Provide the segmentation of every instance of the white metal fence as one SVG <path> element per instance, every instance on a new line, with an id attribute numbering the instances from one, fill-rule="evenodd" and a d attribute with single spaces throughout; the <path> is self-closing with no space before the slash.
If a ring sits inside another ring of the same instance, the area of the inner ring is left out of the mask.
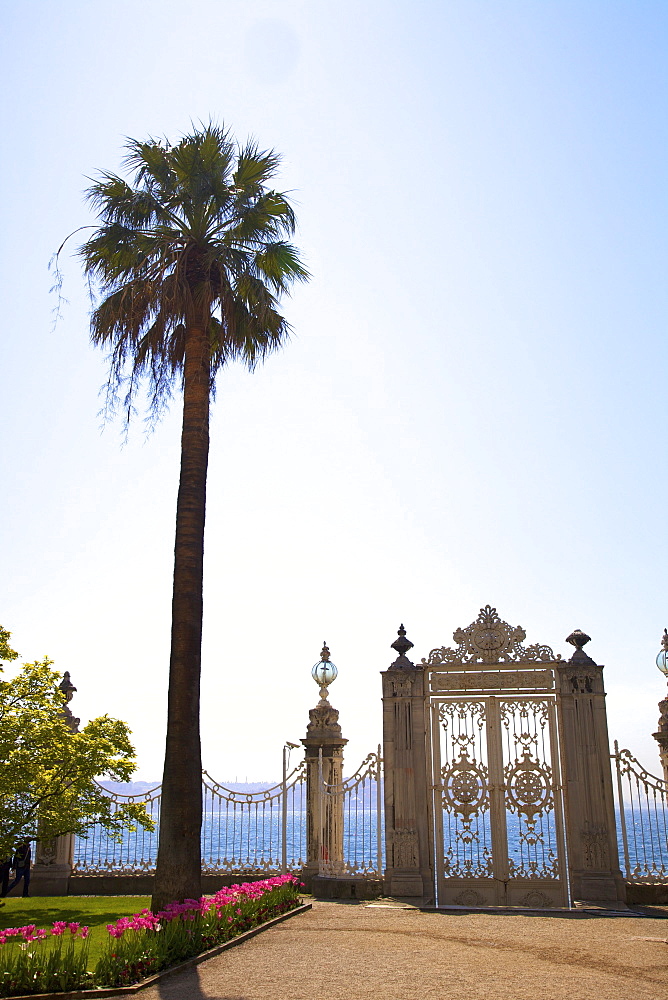
<path id="1" fill-rule="evenodd" d="M 303 760 L 284 782 L 263 790 L 251 792 L 234 791 L 214 781 L 206 771 L 203 775 L 202 872 L 214 874 L 229 872 L 274 872 L 300 869 L 306 860 L 306 770 Z"/>
<path id="2" fill-rule="evenodd" d="M 636 883 L 668 883 L 668 784 L 662 779 L 650 774 L 627 749 L 620 749 L 615 740 L 613 758 L 616 768 L 618 838 L 620 842 L 620 856 L 623 860 L 626 880 Z"/>
<path id="3" fill-rule="evenodd" d="M 324 782 L 320 773 L 321 794 L 319 804 L 321 815 L 326 812 L 329 803 L 329 813 L 341 814 L 343 826 L 342 837 L 343 861 L 319 860 L 319 873 L 325 875 L 381 876 L 383 871 L 383 855 L 384 831 L 382 793 L 382 767 L 381 746 L 376 751 L 368 754 L 355 773 L 340 784 L 331 785 Z"/>
<path id="4" fill-rule="evenodd" d="M 142 827 L 125 831 L 120 842 L 112 838 L 103 827 L 96 825 L 91 826 L 87 837 L 76 836 L 75 840 L 73 874 L 142 874 L 154 871 L 157 852 L 157 833 L 160 818 L 161 786 L 159 785 L 141 794 L 127 795 L 110 791 L 102 786 L 104 791 L 112 801 L 112 813 L 116 813 L 123 804 L 142 803 L 155 825 L 155 831 L 148 831 Z"/>
<path id="5" fill-rule="evenodd" d="M 209 874 L 266 872 L 273 873 L 301 868 L 306 858 L 305 812 L 306 808 L 306 773 L 303 761 L 279 784 L 257 791 L 241 791 L 229 788 L 213 780 L 207 772 L 203 772 L 202 789 L 203 814 L 202 827 L 202 871 Z M 129 795 L 108 791 L 113 810 L 128 802 L 143 803 L 155 825 L 153 832 L 143 829 L 127 830 L 119 843 L 98 826 L 92 827 L 88 837 L 77 837 L 75 844 L 74 874 L 138 874 L 154 872 L 157 855 L 162 787 L 158 786 L 142 795 Z"/>
<path id="6" fill-rule="evenodd" d="M 233 790 L 213 780 L 207 772 L 203 773 L 202 871 L 211 874 L 276 873 L 303 868 L 307 859 L 307 797 L 306 766 L 303 760 L 283 781 L 265 789 L 250 791 Z M 668 783 L 648 772 L 627 749 L 620 749 L 615 741 L 613 755 L 616 772 L 618 842 L 626 879 L 634 883 L 668 883 Z M 339 785 L 327 785 L 320 776 L 320 795 L 315 807 L 323 814 L 329 809 L 342 816 L 343 862 L 320 861 L 320 873 L 365 876 L 381 876 L 384 868 L 384 832 L 381 747 L 366 757 L 357 770 Z M 157 853 L 161 797 L 160 785 L 140 795 L 128 795 L 107 791 L 114 809 L 128 802 L 142 802 L 155 823 L 155 831 L 127 830 L 119 843 L 111 838 L 104 829 L 93 825 L 87 838 L 76 837 L 74 868 L 75 874 L 138 874 L 154 872 Z"/>
<path id="7" fill-rule="evenodd" d="M 283 781 L 266 789 L 247 791 L 231 789 L 213 780 L 207 772 L 203 772 L 202 872 L 209 874 L 228 874 L 275 873 L 299 870 L 307 863 L 307 799 L 306 764 L 303 760 Z M 344 855 L 343 872 L 359 875 L 381 875 L 383 866 L 382 763 L 379 750 L 368 755 L 354 774 L 337 786 L 328 786 L 321 782 L 321 804 L 327 796 L 337 798 L 342 806 L 344 827 L 343 834 Z M 87 838 L 77 837 L 75 841 L 74 874 L 141 874 L 154 872 L 157 855 L 161 797 L 161 787 L 157 786 L 143 794 L 127 795 L 106 790 L 115 810 L 125 803 L 143 803 L 155 824 L 154 832 L 140 827 L 133 831 L 127 830 L 119 843 L 112 839 L 103 828 L 93 825 Z"/>

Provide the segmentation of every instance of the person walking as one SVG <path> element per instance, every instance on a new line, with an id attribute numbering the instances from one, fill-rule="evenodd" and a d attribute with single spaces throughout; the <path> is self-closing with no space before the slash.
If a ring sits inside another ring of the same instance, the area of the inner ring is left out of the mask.
<path id="1" fill-rule="evenodd" d="M 8 858 L 0 863 L 0 896 L 4 898 L 7 894 L 10 874 L 12 867 L 12 858 Z"/>
<path id="2" fill-rule="evenodd" d="M 29 897 L 31 854 L 31 848 L 29 839 L 19 843 L 12 861 L 12 866 L 15 870 L 16 876 L 7 889 L 2 895 L 8 894 L 14 887 L 20 883 L 22 879 L 24 883 L 22 896 Z"/>

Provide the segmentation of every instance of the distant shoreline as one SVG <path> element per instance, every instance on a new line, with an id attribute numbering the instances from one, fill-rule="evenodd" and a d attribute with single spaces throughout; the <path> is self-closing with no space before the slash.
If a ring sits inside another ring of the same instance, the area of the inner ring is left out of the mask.
<path id="1" fill-rule="evenodd" d="M 98 783 L 107 790 L 118 794 L 135 796 L 144 794 L 160 786 L 161 782 L 158 778 L 154 781 L 138 781 L 125 783 L 108 780 L 102 780 Z M 265 781 L 251 782 L 228 782 L 224 781 L 217 783 L 230 790 L 250 793 L 268 789 L 280 784 L 280 780 L 273 779 Z"/>

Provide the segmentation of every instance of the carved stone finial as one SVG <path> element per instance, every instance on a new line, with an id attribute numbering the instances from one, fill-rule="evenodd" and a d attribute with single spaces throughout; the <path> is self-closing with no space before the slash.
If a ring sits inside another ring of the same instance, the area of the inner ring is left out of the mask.
<path id="1" fill-rule="evenodd" d="M 402 623 L 397 633 L 399 637 L 391 644 L 391 648 L 395 649 L 400 656 L 405 655 L 408 650 L 412 648 L 414 644 L 406 638 L 406 631 Z"/>
<path id="2" fill-rule="evenodd" d="M 576 629 L 564 640 L 575 647 L 574 652 L 570 658 L 569 663 L 577 664 L 581 666 L 596 665 L 594 660 L 586 653 L 583 647 L 591 640 L 589 636 L 580 629 Z"/>
<path id="3" fill-rule="evenodd" d="M 71 682 L 69 671 L 65 671 L 61 682 L 59 688 L 65 696 L 67 704 L 72 700 L 73 694 L 78 690 Z"/>
<path id="4" fill-rule="evenodd" d="M 564 640 L 578 649 L 578 650 L 582 650 L 587 643 L 591 641 L 591 637 L 590 637 L 580 629 L 576 629 Z"/>
<path id="5" fill-rule="evenodd" d="M 313 709 L 309 710 L 309 723 L 307 727 L 307 738 L 327 736 L 332 737 L 341 737 L 341 728 L 339 722 L 339 712 L 327 700 L 321 700 Z"/>
<path id="6" fill-rule="evenodd" d="M 412 648 L 414 644 L 406 638 L 406 631 L 402 623 L 398 631 L 398 637 L 390 646 L 399 654 L 396 659 L 390 666 L 394 669 L 415 669 L 414 663 L 407 658 L 406 653 Z"/>
<path id="7" fill-rule="evenodd" d="M 65 695 L 65 704 L 63 705 L 62 712 L 65 718 L 67 724 L 73 732 L 78 732 L 78 727 L 80 722 L 79 718 L 74 717 L 69 707 L 69 703 L 77 689 L 71 682 L 69 671 L 64 671 L 63 678 L 59 686 L 59 690 Z"/>
<path id="8" fill-rule="evenodd" d="M 665 699 L 659 702 L 660 717 L 659 720 L 658 729 L 659 733 L 666 734 L 666 739 L 668 739 L 668 699 Z"/>

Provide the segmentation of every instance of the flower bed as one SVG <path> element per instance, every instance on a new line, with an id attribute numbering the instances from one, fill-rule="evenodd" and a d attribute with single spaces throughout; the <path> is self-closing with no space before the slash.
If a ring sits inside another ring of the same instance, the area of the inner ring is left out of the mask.
<path id="1" fill-rule="evenodd" d="M 56 922 L 49 931 L 31 925 L 0 931 L 0 997 L 107 987 L 127 986 L 210 949 L 299 906 L 298 881 L 292 874 L 222 888 L 214 896 L 171 904 L 156 914 L 146 909 L 131 917 L 123 917 L 106 927 L 110 937 L 93 971 L 88 969 L 88 928 L 75 923 Z"/>

